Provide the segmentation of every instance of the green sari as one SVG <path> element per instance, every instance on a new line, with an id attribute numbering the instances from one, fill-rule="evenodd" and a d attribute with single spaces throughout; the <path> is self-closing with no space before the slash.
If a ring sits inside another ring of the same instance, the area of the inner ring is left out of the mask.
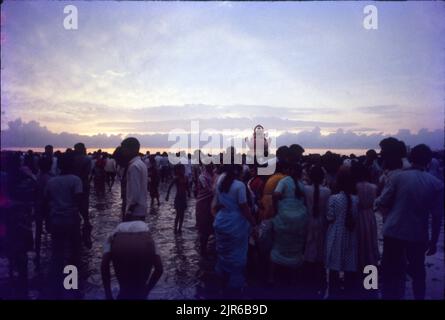
<path id="1" fill-rule="evenodd" d="M 276 215 L 272 220 L 273 224 L 273 244 L 271 254 L 271 259 L 274 263 L 288 267 L 299 267 L 303 262 L 304 250 L 306 237 L 308 218 L 307 211 L 304 202 L 304 196 L 298 199 L 295 195 L 295 183 L 291 177 L 284 177 L 278 184 L 274 192 L 281 192 L 283 197 L 278 203 L 278 211 Z M 303 190 L 303 186 L 299 184 L 299 188 Z"/>

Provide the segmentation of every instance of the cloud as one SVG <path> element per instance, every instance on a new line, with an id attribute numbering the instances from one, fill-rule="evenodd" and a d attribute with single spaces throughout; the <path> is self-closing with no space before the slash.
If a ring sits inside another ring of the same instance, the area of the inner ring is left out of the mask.
<path id="1" fill-rule="evenodd" d="M 140 134 L 114 135 L 98 134 L 90 136 L 64 132 L 60 133 L 54 133 L 49 130 L 35 121 L 25 122 L 20 119 L 8 122 L 8 128 L 1 131 L 1 136 L 2 148 L 23 147 L 42 147 L 47 144 L 62 148 L 71 147 L 78 142 L 83 142 L 90 148 L 112 148 L 118 146 L 124 137 L 129 135 L 137 137 L 140 141 L 142 146 L 148 148 L 167 148 L 175 142 L 168 141 L 168 134 L 164 133 L 156 134 Z M 383 139 L 391 135 L 380 133 L 374 133 L 370 134 L 358 133 L 351 130 L 347 130 L 339 129 L 335 132 L 327 135 L 322 135 L 319 127 L 316 127 L 311 130 L 304 130 L 298 133 L 285 132 L 277 137 L 277 145 L 289 145 L 295 143 L 299 144 L 306 148 L 321 148 L 325 149 L 355 148 L 364 149 L 373 148 L 378 149 L 378 143 Z M 393 136 L 404 141 L 407 145 L 412 146 L 421 143 L 425 143 L 434 149 L 444 149 L 444 130 L 438 130 L 430 131 L 426 129 L 422 129 L 416 134 L 407 129 L 401 129 Z"/>
<path id="2" fill-rule="evenodd" d="M 362 112 L 366 113 L 377 114 L 385 114 L 385 113 L 397 111 L 399 108 L 399 106 L 395 105 L 375 105 L 377 106 L 372 106 L 358 107 L 357 109 Z"/>
<path id="3" fill-rule="evenodd" d="M 101 147 L 114 147 L 120 144 L 122 137 L 119 135 L 114 135 L 98 134 L 90 136 L 64 132 L 60 133 L 55 133 L 42 126 L 37 121 L 24 122 L 20 119 L 8 122 L 8 129 L 1 131 L 1 140 L 2 148 L 15 147 L 42 147 L 48 144 L 51 144 L 56 147 L 73 147 L 74 144 L 78 142 L 83 142 L 88 146 Z"/>
<path id="4" fill-rule="evenodd" d="M 67 130 L 90 134 L 102 130 L 108 133 L 124 133 L 131 132 L 146 133 L 161 132 L 165 133 L 176 128 L 189 129 L 191 120 L 200 120 L 201 128 L 210 128 L 219 130 L 228 129 L 251 129 L 259 122 L 270 129 L 292 131 L 317 127 L 326 128 L 351 127 L 358 124 L 354 121 L 316 121 L 320 118 L 324 119 L 324 115 L 341 114 L 336 108 L 321 107 L 317 108 L 303 107 L 287 107 L 263 105 L 245 105 L 241 104 L 231 105 L 194 104 L 146 106 L 133 108 L 125 107 L 111 107 L 104 104 L 81 101 L 54 101 L 48 102 L 43 99 L 29 99 L 7 92 L 2 97 L 7 104 L 6 116 L 2 118 L 2 125 L 6 126 L 8 121 L 21 118 L 25 121 L 35 120 L 55 131 Z M 21 110 L 26 107 L 27 111 L 26 118 Z M 42 110 L 50 110 L 43 113 Z"/>
<path id="5" fill-rule="evenodd" d="M 201 119 L 195 118 L 158 121 L 126 121 L 104 122 L 96 123 L 100 127 L 108 130 L 111 128 L 125 132 L 168 132 L 174 129 L 179 129 L 190 130 L 191 120 L 198 120 L 200 129 L 219 131 L 228 130 L 250 130 L 258 124 L 262 124 L 266 128 L 279 131 L 294 130 L 316 126 L 329 128 L 348 127 L 355 125 L 353 122 L 333 122 L 311 121 L 286 119 L 275 117 L 223 117 L 219 118 L 213 118 Z"/>
<path id="6" fill-rule="evenodd" d="M 354 128 L 354 132 L 369 132 L 374 131 L 372 132 L 379 131 L 378 129 L 374 128 L 365 127 L 361 127 L 359 128 Z"/>
<path id="7" fill-rule="evenodd" d="M 365 133 L 357 133 L 351 130 L 347 130 L 339 129 L 335 132 L 327 135 L 322 135 L 319 128 L 316 128 L 311 131 L 304 131 L 297 133 L 284 133 L 277 138 L 277 145 L 288 145 L 294 143 L 298 143 L 307 148 L 325 148 L 366 149 L 371 148 L 378 149 L 380 140 L 392 136 L 403 141 L 409 146 L 414 146 L 421 143 L 425 143 L 434 149 L 444 149 L 444 130 L 438 130 L 430 131 L 427 129 L 421 129 L 417 134 L 411 133 L 409 129 L 400 129 L 396 134 L 392 135 L 381 133 L 363 134 Z"/>
<path id="8" fill-rule="evenodd" d="M 397 116 L 409 114 L 412 115 L 418 114 L 417 112 L 413 112 L 407 107 L 403 107 L 399 105 L 376 105 L 372 106 L 358 107 L 356 110 L 362 113 L 384 117 L 393 116 Z"/>
<path id="9" fill-rule="evenodd" d="M 378 37 L 371 33 L 364 34 L 355 16 L 361 5 L 354 3 L 327 9 L 323 6 L 291 3 L 267 4 L 221 2 L 213 3 L 114 2 L 106 5 L 100 2 L 79 2 L 80 26 L 76 32 L 65 31 L 60 21 L 64 3 L 48 2 L 42 7 L 30 2 L 10 2 L 4 4 L 9 18 L 4 30 L 7 38 L 2 51 L 2 107 L 7 109 L 1 125 L 20 117 L 25 121 L 36 120 L 56 132 L 64 131 L 93 134 L 98 122 L 166 121 L 171 119 L 222 118 L 276 117 L 294 121 L 355 122 L 389 132 L 404 127 L 417 130 L 424 127 L 437 129 L 443 127 L 443 51 L 441 39 L 444 23 L 436 4 L 412 5 L 403 15 L 392 5 L 385 10 L 390 17 L 391 27 L 379 30 Z M 77 108 L 85 103 L 104 105 L 104 109 Z M 341 17 L 333 26 L 332 11 Z M 271 108 L 254 104 L 288 106 Z M 354 108 L 359 105 L 370 106 L 359 110 Z M 323 123 L 309 124 L 323 128 Z M 287 123 L 282 124 L 285 130 L 290 129 Z M 191 104 L 199 101 L 208 105 Z M 234 5 L 231 9 L 218 7 Z"/>

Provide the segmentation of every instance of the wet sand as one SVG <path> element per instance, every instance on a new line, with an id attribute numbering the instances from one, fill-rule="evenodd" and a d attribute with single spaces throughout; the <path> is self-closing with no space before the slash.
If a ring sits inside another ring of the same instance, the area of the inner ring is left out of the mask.
<path id="1" fill-rule="evenodd" d="M 174 234 L 173 227 L 175 217 L 172 197 L 168 203 L 164 201 L 167 185 L 161 183 L 160 189 L 161 199 L 161 206 L 150 207 L 147 221 L 152 231 L 164 268 L 164 273 L 158 283 L 149 295 L 148 299 L 210 299 L 221 298 L 216 286 L 216 277 L 213 271 L 215 260 L 214 243 L 211 238 L 209 245 L 209 257 L 205 258 L 200 256 L 197 230 L 195 226 L 194 197 L 189 199 L 184 221 L 183 229 L 181 234 Z M 93 246 L 91 250 L 83 250 L 81 267 L 79 271 L 80 281 L 80 298 L 87 299 L 104 299 L 104 295 L 100 272 L 100 266 L 102 251 L 102 246 L 107 236 L 121 220 L 120 187 L 118 181 L 110 193 L 107 189 L 104 194 L 97 193 L 92 187 L 90 199 L 90 215 L 93 226 L 92 236 Z M 34 252 L 29 252 L 30 299 L 47 299 L 47 282 L 50 254 L 50 234 L 44 234 L 42 241 L 42 251 L 41 272 L 36 272 L 33 263 Z M 444 299 L 444 256 L 443 231 L 442 229 L 437 255 L 426 258 L 427 274 L 427 299 Z M 276 299 L 283 298 L 304 299 L 305 295 L 296 288 L 288 292 L 284 292 L 282 288 L 272 288 L 265 286 L 255 278 L 243 296 L 248 299 L 263 298 Z M 8 265 L 6 259 L 0 257 L 0 298 L 9 299 L 14 298 L 13 286 L 8 275 Z M 118 292 L 118 285 L 116 279 L 112 277 L 112 286 L 114 297 Z M 407 280 L 407 299 L 412 299 L 411 285 Z"/>

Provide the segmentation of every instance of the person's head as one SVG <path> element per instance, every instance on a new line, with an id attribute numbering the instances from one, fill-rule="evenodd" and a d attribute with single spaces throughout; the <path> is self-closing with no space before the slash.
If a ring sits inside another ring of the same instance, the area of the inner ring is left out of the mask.
<path id="1" fill-rule="evenodd" d="M 121 167 L 125 167 L 126 165 L 126 163 L 123 157 L 122 150 L 122 149 L 120 146 L 116 148 L 113 153 L 113 157 L 115 160 L 117 165 L 119 165 Z"/>
<path id="2" fill-rule="evenodd" d="M 233 182 L 233 181 L 239 177 L 242 171 L 242 169 L 241 165 L 229 164 L 225 164 L 222 166 L 222 170 L 225 174 L 225 176 L 220 185 L 220 191 L 224 193 L 228 193 Z"/>
<path id="3" fill-rule="evenodd" d="M 337 177 L 337 188 L 339 192 L 344 192 L 346 196 L 347 200 L 347 210 L 345 220 L 345 225 L 348 230 L 351 231 L 355 228 L 355 222 L 352 213 L 352 199 L 351 195 L 355 192 L 355 184 L 349 167 L 341 166 L 338 172 Z"/>
<path id="4" fill-rule="evenodd" d="M 312 184 L 317 185 L 318 185 L 322 184 L 325 175 L 323 170 L 321 166 L 317 165 L 313 165 L 309 170 L 309 178 Z"/>
<path id="5" fill-rule="evenodd" d="M 45 154 L 49 156 L 52 156 L 53 154 L 53 146 L 51 145 L 46 145 L 45 148 Z"/>
<path id="6" fill-rule="evenodd" d="M 286 146 L 281 146 L 276 150 L 276 154 L 277 162 L 284 161 L 288 159 L 289 155 L 289 148 Z"/>
<path id="7" fill-rule="evenodd" d="M 366 153 L 366 159 L 370 162 L 371 162 L 377 159 L 377 152 L 373 149 L 369 149 Z"/>
<path id="8" fill-rule="evenodd" d="M 365 166 L 360 162 L 352 162 L 351 167 L 351 171 L 352 177 L 355 182 L 361 182 L 369 180 L 369 173 Z"/>
<path id="9" fill-rule="evenodd" d="M 303 163 L 306 163 L 310 165 L 317 165 L 321 166 L 322 160 L 322 158 L 320 154 L 312 154 L 306 157 L 304 156 L 301 158 L 303 159 Z"/>
<path id="10" fill-rule="evenodd" d="M 86 155 L 86 148 L 84 144 L 82 143 L 76 143 L 74 146 L 74 151 L 79 154 Z"/>
<path id="11" fill-rule="evenodd" d="M 278 173 L 283 173 L 287 172 L 288 167 L 289 153 L 289 148 L 286 146 L 280 146 L 276 151 L 276 165 L 275 172 Z"/>
<path id="12" fill-rule="evenodd" d="M 410 155 L 410 162 L 415 166 L 424 168 L 428 166 L 432 159 L 432 152 L 430 148 L 426 145 L 424 144 L 420 144 L 418 145 L 417 145 L 411 150 Z"/>
<path id="13" fill-rule="evenodd" d="M 47 173 L 51 170 L 52 163 L 52 159 L 47 157 L 41 157 L 38 162 L 38 165 L 41 172 L 42 173 L 46 174 Z"/>
<path id="14" fill-rule="evenodd" d="M 355 186 L 350 167 L 345 166 L 341 166 L 338 171 L 337 175 L 336 184 L 337 189 L 340 193 L 342 191 L 347 194 L 351 194 L 355 192 Z"/>
<path id="15" fill-rule="evenodd" d="M 299 162 L 302 158 L 303 154 L 305 151 L 305 149 L 298 144 L 291 144 L 289 148 L 289 155 L 291 162 Z"/>
<path id="16" fill-rule="evenodd" d="M 64 153 L 59 157 L 58 166 L 60 170 L 62 175 L 71 174 L 73 173 L 74 165 L 73 167 L 74 159 L 74 154 L 72 153 Z"/>
<path id="17" fill-rule="evenodd" d="M 139 154 L 140 144 L 138 140 L 136 138 L 132 137 L 128 137 L 122 141 L 121 146 L 122 154 L 124 158 L 127 162 L 138 155 Z"/>
<path id="18" fill-rule="evenodd" d="M 379 144 L 381 149 L 381 155 L 385 169 L 392 170 L 402 168 L 403 162 L 402 164 L 402 160 L 404 153 L 404 149 L 403 151 L 404 144 L 402 145 L 398 139 L 392 137 L 383 139 Z M 406 147 L 405 152 L 406 154 Z"/>

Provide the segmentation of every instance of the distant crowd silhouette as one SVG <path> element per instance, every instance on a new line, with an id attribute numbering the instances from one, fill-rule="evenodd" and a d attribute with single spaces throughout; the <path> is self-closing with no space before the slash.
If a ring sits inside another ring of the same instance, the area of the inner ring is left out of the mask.
<path id="1" fill-rule="evenodd" d="M 443 154 L 435 153 L 423 143 L 408 150 L 403 142 L 391 137 L 380 141 L 380 153 L 369 149 L 364 156 L 344 156 L 333 153 L 303 155 L 305 151 L 299 144 L 278 147 L 275 154 L 276 171 L 270 176 L 257 175 L 258 163 L 248 164 L 244 154 L 242 164 L 194 164 L 190 153 L 181 164 L 171 165 L 167 153 L 141 154 L 139 140 L 127 137 L 111 155 L 100 150 L 87 154 L 85 146 L 81 142 L 61 153 L 48 144 L 43 153 L 31 152 L 1 151 L 0 230 L 0 255 L 7 258 L 15 298 L 28 298 L 28 253 L 32 251 L 35 269 L 41 268 L 41 238 L 43 233 L 51 233 L 50 299 L 63 299 L 66 295 L 63 285 L 63 267 L 68 264 L 78 266 L 82 252 L 92 248 L 91 230 L 101 225 L 91 225 L 89 217 L 90 188 L 105 193 L 113 188 L 116 179 L 121 183 L 122 219 L 103 245 L 102 263 L 100 267 L 106 299 L 146 299 L 163 273 L 163 260 L 170 257 L 161 257 L 149 225 L 145 222 L 149 206 L 162 206 L 164 200 L 169 202 L 171 190 L 175 188 L 174 205 L 176 216 L 173 228 L 174 233 L 181 233 L 189 197 L 196 197 L 196 224 L 200 243 L 199 251 L 204 260 L 216 252 L 214 271 L 220 281 L 218 285 L 222 297 L 243 298 L 252 276 L 269 288 L 285 288 L 297 292 L 305 299 L 404 299 L 406 275 L 412 277 L 414 299 L 424 299 L 426 288 L 425 255 L 435 255 L 443 218 Z M 378 290 L 366 290 L 363 286 L 363 270 L 368 264 L 378 267 L 381 286 Z M 111 264 L 120 286 L 118 297 L 114 297 L 111 288 Z M 377 217 L 382 217 L 383 251 L 379 250 Z M 160 184 L 168 186 L 166 198 L 160 199 Z"/>

